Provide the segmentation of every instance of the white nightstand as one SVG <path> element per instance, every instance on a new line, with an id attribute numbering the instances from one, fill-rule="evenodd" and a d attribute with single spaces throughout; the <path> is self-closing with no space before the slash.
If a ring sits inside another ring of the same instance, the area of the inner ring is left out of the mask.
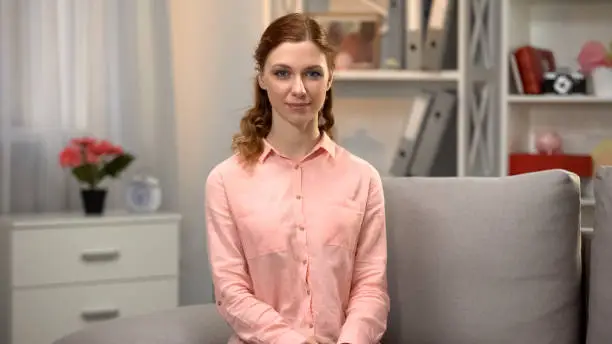
<path id="1" fill-rule="evenodd" d="M 180 215 L 167 213 L 148 214 L 110 213 L 100 217 L 86 217 L 80 214 L 47 214 L 1 218 L 0 247 L 0 343 L 21 344 L 49 344 L 60 337 L 92 323 L 124 316 L 137 315 L 178 306 L 179 230 Z"/>

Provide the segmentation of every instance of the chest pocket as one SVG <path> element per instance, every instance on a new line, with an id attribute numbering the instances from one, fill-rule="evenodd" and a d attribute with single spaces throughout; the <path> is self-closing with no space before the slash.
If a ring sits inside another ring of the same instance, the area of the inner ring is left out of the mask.
<path id="1" fill-rule="evenodd" d="M 364 215 L 363 209 L 360 207 L 359 203 L 347 200 L 345 201 L 338 201 L 326 202 L 317 207 L 319 213 L 312 216 L 313 221 L 309 221 L 309 227 L 312 227 L 318 242 L 324 246 L 335 246 L 344 248 L 350 251 L 355 251 L 359 236 Z"/>
<path id="2" fill-rule="evenodd" d="M 282 227 L 279 214 L 273 209 L 263 210 L 248 213 L 248 215 L 236 217 L 236 223 L 237 229 L 241 239 L 244 253 L 247 259 L 255 258 L 267 254 L 286 251 L 289 246 L 289 237 L 286 229 Z"/>

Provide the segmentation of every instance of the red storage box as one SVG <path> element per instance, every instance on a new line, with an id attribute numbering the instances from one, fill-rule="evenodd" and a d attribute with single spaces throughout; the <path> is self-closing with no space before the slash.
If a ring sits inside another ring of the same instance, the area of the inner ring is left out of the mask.
<path id="1" fill-rule="evenodd" d="M 538 171 L 554 169 L 563 169 L 574 173 L 581 177 L 587 177 L 589 178 L 593 176 L 593 161 L 591 155 L 569 155 L 563 154 L 553 155 L 518 153 L 514 153 L 509 155 L 509 174 L 513 175 Z"/>

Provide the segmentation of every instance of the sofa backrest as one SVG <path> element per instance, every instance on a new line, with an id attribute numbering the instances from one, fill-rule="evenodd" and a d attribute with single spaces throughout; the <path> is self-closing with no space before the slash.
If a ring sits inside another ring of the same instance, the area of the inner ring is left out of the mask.
<path id="1" fill-rule="evenodd" d="M 495 178 L 395 178 L 384 178 L 389 256 L 389 288 L 392 304 L 388 330 L 384 342 L 391 343 L 446 343 L 463 344 L 494 343 L 540 343 L 573 344 L 581 342 L 581 323 L 580 189 L 576 176 L 560 169 L 514 176 Z"/>

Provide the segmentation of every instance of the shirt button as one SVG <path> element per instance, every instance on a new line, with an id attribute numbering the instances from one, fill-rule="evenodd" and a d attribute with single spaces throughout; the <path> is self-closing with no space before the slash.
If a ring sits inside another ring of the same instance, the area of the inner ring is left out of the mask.
<path id="1" fill-rule="evenodd" d="M 309 323 L 309 328 L 313 328 L 314 326 L 315 325 L 311 323 L 310 325 Z"/>
<path id="2" fill-rule="evenodd" d="M 303 260 L 304 261 L 302 262 L 305 266 L 307 264 L 307 260 Z"/>
<path id="3" fill-rule="evenodd" d="M 302 198 L 301 195 L 296 195 L 296 199 L 300 200 Z"/>
<path id="4" fill-rule="evenodd" d="M 301 232 L 302 230 L 303 232 L 304 228 L 303 226 L 299 226 L 298 228 Z"/>
<path id="5" fill-rule="evenodd" d="M 297 170 L 298 170 L 300 166 L 296 164 L 295 166 L 294 164 L 294 169 Z"/>
<path id="6" fill-rule="evenodd" d="M 311 291 L 310 293 L 310 289 L 307 289 L 306 291 L 307 295 L 310 295 Z"/>

